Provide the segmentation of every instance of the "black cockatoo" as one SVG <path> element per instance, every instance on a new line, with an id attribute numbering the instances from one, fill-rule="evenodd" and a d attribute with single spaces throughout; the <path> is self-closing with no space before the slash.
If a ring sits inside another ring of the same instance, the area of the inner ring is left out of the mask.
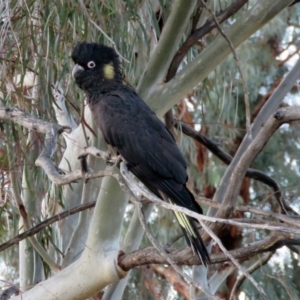
<path id="1" fill-rule="evenodd" d="M 77 85 L 86 93 L 88 104 L 95 122 L 101 131 L 105 140 L 123 159 L 132 173 L 151 191 L 160 198 L 173 204 L 187 208 L 202 215 L 202 209 L 196 202 L 193 195 L 186 187 L 187 177 L 186 168 L 187 164 L 172 135 L 151 109 L 146 104 L 131 87 L 123 84 L 119 59 L 114 49 L 101 44 L 84 42 L 77 45 L 72 52 L 72 58 L 75 64 L 72 74 Z M 178 212 L 174 213 L 181 227 L 187 242 L 205 265 L 210 263 L 209 255 L 195 224 L 195 219 Z"/>

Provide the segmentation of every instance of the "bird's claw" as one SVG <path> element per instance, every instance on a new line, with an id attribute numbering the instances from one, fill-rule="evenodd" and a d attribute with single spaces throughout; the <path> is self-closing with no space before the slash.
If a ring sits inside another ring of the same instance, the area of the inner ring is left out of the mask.
<path id="1" fill-rule="evenodd" d="M 115 156 L 111 156 L 113 155 L 109 154 L 107 159 L 106 161 L 107 165 L 111 166 L 115 165 L 118 166 L 119 164 L 122 160 L 122 159 L 121 155 Z"/>

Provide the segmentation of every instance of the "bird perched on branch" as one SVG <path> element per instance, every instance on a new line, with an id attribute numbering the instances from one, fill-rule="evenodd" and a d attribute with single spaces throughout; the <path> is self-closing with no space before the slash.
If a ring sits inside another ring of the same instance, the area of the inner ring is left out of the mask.
<path id="1" fill-rule="evenodd" d="M 75 64 L 72 74 L 77 85 L 86 93 L 89 106 L 96 124 L 102 132 L 105 140 L 122 158 L 126 163 L 130 171 L 151 191 L 160 198 L 173 204 L 187 208 L 202 215 L 202 209 L 196 202 L 193 195 L 186 187 L 187 177 L 186 169 L 187 164 L 172 135 L 151 109 L 146 104 L 131 87 L 123 84 L 120 64 L 117 53 L 113 48 L 101 44 L 84 42 L 77 45 L 72 52 L 72 58 Z M 194 219 L 179 212 L 174 213 L 181 227 L 187 242 L 205 265 L 210 263 L 209 255 L 198 231 Z"/>

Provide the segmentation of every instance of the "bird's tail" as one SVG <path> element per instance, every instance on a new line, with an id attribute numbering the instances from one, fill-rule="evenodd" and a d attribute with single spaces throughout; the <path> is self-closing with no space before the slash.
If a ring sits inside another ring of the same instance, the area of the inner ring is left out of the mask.
<path id="1" fill-rule="evenodd" d="M 160 180 L 157 182 L 146 180 L 137 173 L 135 169 L 130 170 L 156 195 L 166 201 L 174 205 L 179 205 L 186 208 L 190 209 L 197 213 L 202 214 L 202 210 L 195 200 L 193 194 L 184 186 L 179 193 L 178 187 L 174 189 L 174 184 L 177 185 L 173 181 L 167 180 Z M 209 254 L 197 228 L 194 222 L 196 221 L 191 217 L 179 212 L 174 211 L 176 217 L 182 230 L 186 240 L 188 244 L 192 249 L 194 254 L 196 254 L 205 266 L 211 263 Z"/>
<path id="2" fill-rule="evenodd" d="M 174 211 L 176 218 L 178 221 L 185 237 L 188 244 L 192 249 L 193 251 L 199 258 L 205 266 L 206 266 L 211 263 L 209 254 L 197 228 L 192 218 L 182 213 Z M 169 197 L 168 199 L 171 204 L 175 204 Z"/>

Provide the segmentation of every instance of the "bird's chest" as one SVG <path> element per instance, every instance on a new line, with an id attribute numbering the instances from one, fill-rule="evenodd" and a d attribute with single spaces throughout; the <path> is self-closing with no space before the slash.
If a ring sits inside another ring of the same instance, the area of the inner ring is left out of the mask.
<path id="1" fill-rule="evenodd" d="M 105 129 L 107 130 L 111 128 L 119 128 L 119 130 L 125 130 L 131 128 L 137 127 L 139 125 L 141 116 L 138 110 L 133 105 L 129 105 L 118 99 L 109 98 L 111 99 L 103 99 L 97 102 L 91 102 L 89 105 L 94 119 L 101 130 Z"/>

